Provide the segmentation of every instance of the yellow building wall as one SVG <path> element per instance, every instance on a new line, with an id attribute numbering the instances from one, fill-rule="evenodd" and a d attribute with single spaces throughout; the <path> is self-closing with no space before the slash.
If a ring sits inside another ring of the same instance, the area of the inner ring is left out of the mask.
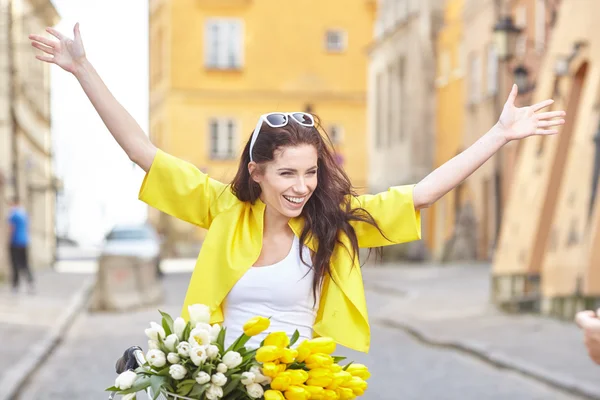
<path id="1" fill-rule="evenodd" d="M 438 60 L 437 73 L 435 153 L 434 163 L 436 168 L 455 156 L 460 151 L 463 142 L 464 110 L 464 68 L 461 51 L 461 47 L 463 31 L 462 16 L 464 0 L 451 0 L 446 2 L 444 25 L 437 38 L 437 54 Z M 442 257 L 445 245 L 453 233 L 456 214 L 456 193 L 452 191 L 434 205 L 430 215 L 430 229 L 431 235 L 426 239 L 434 257 L 438 259 Z"/>
<path id="2" fill-rule="evenodd" d="M 367 170 L 366 105 L 367 65 L 366 48 L 372 37 L 375 10 L 371 1 L 348 1 L 343 0 L 287 2 L 284 8 L 278 0 L 174 0 L 169 2 L 156 0 L 151 4 L 150 25 L 151 102 L 150 123 L 152 140 L 165 151 L 191 162 L 213 177 L 226 182 L 232 179 L 237 169 L 240 152 L 254 129 L 260 114 L 276 111 L 304 111 L 308 105 L 320 118 L 326 131 L 332 124 L 343 128 L 338 150 L 344 161 L 344 168 L 359 191 L 366 186 Z M 205 23 L 212 18 L 238 18 L 243 20 L 243 55 L 241 68 L 228 70 L 211 69 L 205 66 Z M 237 124 L 235 157 L 224 160 L 211 159 L 209 125 L 211 118 L 234 118 Z M 327 29 L 340 29 L 346 32 L 347 43 L 344 51 L 333 53 L 326 51 L 325 38 Z M 151 219 L 158 220 L 156 213 Z"/>

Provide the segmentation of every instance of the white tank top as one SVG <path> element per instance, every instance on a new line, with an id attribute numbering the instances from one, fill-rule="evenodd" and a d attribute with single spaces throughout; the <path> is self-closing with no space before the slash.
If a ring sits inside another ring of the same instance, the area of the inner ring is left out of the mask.
<path id="1" fill-rule="evenodd" d="M 243 332 L 243 325 L 249 319 L 258 315 L 271 318 L 270 329 L 254 337 L 246 345 L 250 347 L 258 347 L 269 332 L 284 331 L 291 337 L 295 330 L 299 330 L 300 338 L 296 345 L 304 339 L 312 339 L 312 329 L 318 308 L 319 297 L 317 294 L 317 304 L 313 301 L 312 286 L 314 273 L 312 268 L 305 265 L 301 260 L 299 254 L 299 240 L 295 235 L 289 254 L 281 261 L 269 266 L 251 267 L 234 286 L 230 291 L 225 300 L 223 325 L 227 327 L 226 348 Z M 310 250 L 303 245 L 303 259 L 311 266 Z"/>

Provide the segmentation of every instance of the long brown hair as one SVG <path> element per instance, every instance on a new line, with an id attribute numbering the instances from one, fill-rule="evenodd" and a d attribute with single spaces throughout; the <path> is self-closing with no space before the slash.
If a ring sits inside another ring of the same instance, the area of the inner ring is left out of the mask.
<path id="1" fill-rule="evenodd" d="M 285 127 L 273 128 L 264 122 L 253 148 L 252 157 L 258 165 L 257 171 L 261 174 L 261 167 L 274 159 L 276 150 L 306 144 L 314 146 L 318 153 L 317 186 L 300 214 L 304 219 L 304 227 L 299 239 L 301 243 L 310 238 L 316 239 L 317 247 L 311 259 L 314 271 L 313 294 L 316 300 L 317 293 L 326 275 L 331 276 L 331 258 L 337 243 L 343 245 L 340 239 L 340 234 L 347 235 L 352 249 L 347 249 L 354 259 L 358 256 L 359 250 L 358 239 L 350 222 L 357 221 L 373 225 L 383 234 L 372 216 L 364 209 L 351 207 L 350 196 L 357 196 L 347 175 L 335 159 L 333 145 L 325 131 L 321 128 L 319 120 L 315 115 L 315 127 L 305 127 L 291 120 Z M 237 173 L 231 184 L 231 190 L 239 200 L 254 203 L 261 195 L 261 188 L 251 177 L 248 167 L 250 160 L 249 150 L 251 138 L 247 142 L 241 157 Z M 302 248 L 299 253 L 303 263 L 307 264 L 302 258 Z M 376 249 L 380 255 L 382 249 Z"/>

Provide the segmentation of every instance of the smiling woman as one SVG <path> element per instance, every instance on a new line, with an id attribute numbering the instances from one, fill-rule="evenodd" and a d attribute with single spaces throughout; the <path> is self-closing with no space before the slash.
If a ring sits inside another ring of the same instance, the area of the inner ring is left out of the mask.
<path id="1" fill-rule="evenodd" d="M 269 113 L 261 116 L 243 151 L 235 179 L 230 185 L 212 179 L 193 165 L 157 149 L 131 116 L 113 96 L 86 57 L 78 25 L 75 26 L 73 40 L 52 28 L 47 30 L 55 39 L 31 34 L 32 45 L 44 54 L 36 56 L 39 60 L 56 64 L 76 77 L 110 132 L 129 157 L 147 173 L 138 196 L 142 201 L 168 214 L 208 230 L 187 291 L 182 316 L 189 319 L 188 305 L 204 304 L 209 307 L 212 323 L 219 323 L 238 331 L 247 314 L 269 314 L 271 326 L 290 335 L 298 329 L 306 339 L 314 335 L 330 337 L 340 344 L 359 351 L 368 351 L 371 340 L 366 302 L 358 256 L 358 248 L 373 248 L 420 239 L 420 210 L 432 204 L 468 177 L 507 142 L 535 135 L 557 134 L 555 127 L 564 123 L 564 111 L 542 112 L 553 100 L 546 100 L 529 107 L 515 108 L 517 88 L 513 88 L 496 125 L 473 145 L 415 185 L 397 186 L 375 195 L 356 195 L 346 174 L 334 158 L 331 146 L 312 115 L 304 113 Z M 254 338 L 259 344 L 271 331 L 267 330 Z"/>

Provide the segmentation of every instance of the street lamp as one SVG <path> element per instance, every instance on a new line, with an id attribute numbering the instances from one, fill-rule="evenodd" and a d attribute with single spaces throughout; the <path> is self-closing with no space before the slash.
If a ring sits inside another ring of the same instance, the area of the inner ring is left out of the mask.
<path id="1" fill-rule="evenodd" d="M 519 91 L 521 94 L 529 92 L 533 87 L 529 81 L 529 72 L 527 68 L 523 65 L 519 64 L 513 71 L 514 80 L 518 87 Z"/>
<path id="2" fill-rule="evenodd" d="M 511 59 L 513 56 L 513 52 L 516 46 L 517 39 L 522 30 L 516 26 L 514 24 L 511 16 L 505 16 L 500 19 L 493 28 L 495 45 L 498 57 L 504 61 Z"/>

